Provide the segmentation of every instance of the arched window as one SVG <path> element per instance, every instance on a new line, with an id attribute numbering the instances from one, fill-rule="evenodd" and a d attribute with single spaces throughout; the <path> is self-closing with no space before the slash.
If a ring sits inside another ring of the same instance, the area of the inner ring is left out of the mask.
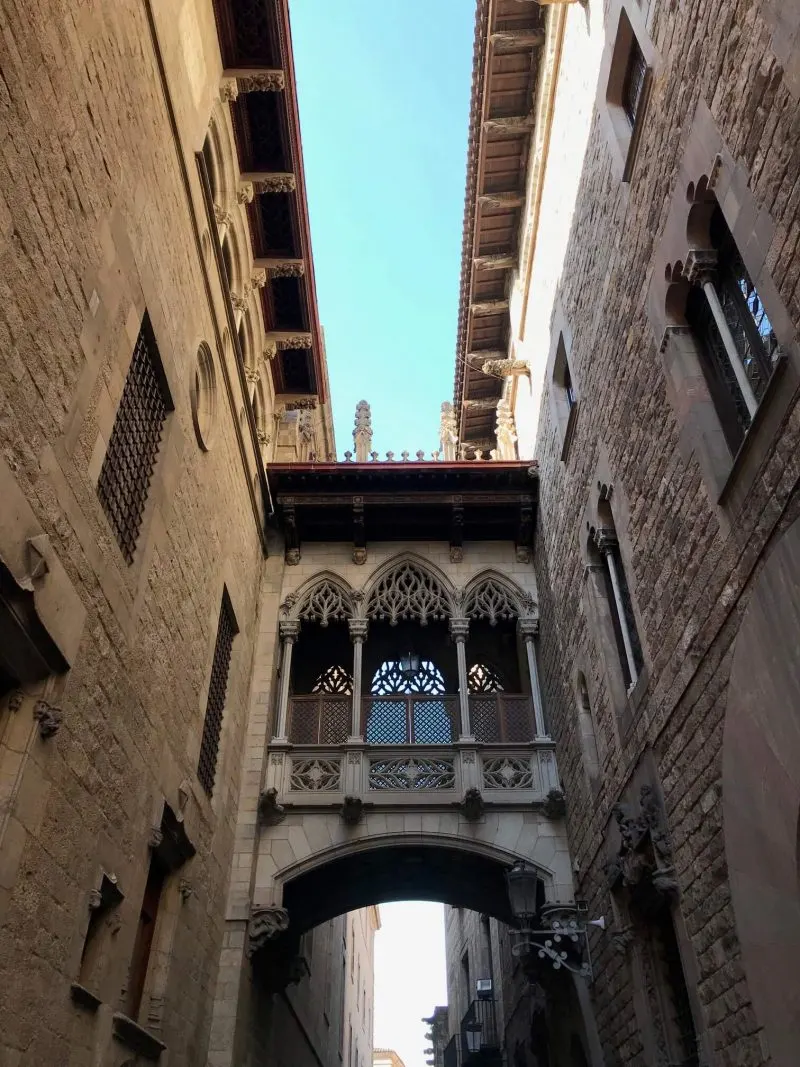
<path id="1" fill-rule="evenodd" d="M 622 556 L 609 500 L 610 491 L 605 489 L 598 505 L 598 516 L 600 525 L 592 530 L 594 548 L 598 550 L 602 563 L 606 597 L 609 607 L 614 636 L 625 686 L 628 693 L 633 689 L 644 666 L 643 654 L 625 566 Z"/>
<path id="2" fill-rule="evenodd" d="M 444 677 L 438 667 L 430 661 L 422 659 L 413 675 L 408 669 L 404 670 L 399 661 L 384 661 L 373 676 L 370 692 L 375 696 L 382 696 L 400 694 L 421 694 L 440 695 L 445 693 Z"/>
<path id="3" fill-rule="evenodd" d="M 468 669 L 468 692 L 473 693 L 496 693 L 501 692 L 505 689 L 500 674 L 492 664 L 485 663 L 475 663 Z"/>
<path id="4" fill-rule="evenodd" d="M 312 693 L 327 693 L 341 695 L 352 695 L 353 687 L 352 677 L 349 671 L 337 663 L 322 671 L 312 687 Z"/>
<path id="5" fill-rule="evenodd" d="M 780 355 L 780 348 L 772 325 L 717 201 L 695 205 L 701 211 L 711 209 L 704 239 L 710 246 L 717 264 L 698 269 L 686 301 L 685 315 L 699 348 L 701 366 L 726 440 L 732 454 L 736 453 L 751 423 Z"/>

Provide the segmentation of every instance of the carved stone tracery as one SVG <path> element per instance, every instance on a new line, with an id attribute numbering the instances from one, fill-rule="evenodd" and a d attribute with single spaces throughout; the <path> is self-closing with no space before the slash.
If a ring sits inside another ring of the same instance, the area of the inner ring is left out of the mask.
<path id="1" fill-rule="evenodd" d="M 464 615 L 470 618 L 480 618 L 488 620 L 491 626 L 495 626 L 499 620 L 517 618 L 520 614 L 520 603 L 508 588 L 499 581 L 491 577 L 487 577 L 482 581 L 469 589 L 465 597 L 464 608 Z"/>
<path id="2" fill-rule="evenodd" d="M 381 578 L 371 593 L 367 607 L 367 618 L 386 619 L 394 626 L 402 619 L 414 619 L 424 626 L 430 621 L 443 620 L 450 614 L 450 607 L 445 591 L 434 576 L 422 570 L 410 560 L 401 562 Z"/>
<path id="3" fill-rule="evenodd" d="M 327 627 L 331 621 L 338 621 L 348 619 L 352 614 L 352 604 L 344 591 L 335 583 L 325 579 L 313 587 L 306 596 L 297 613 L 297 617 L 303 620 L 317 621 L 323 627 Z"/>

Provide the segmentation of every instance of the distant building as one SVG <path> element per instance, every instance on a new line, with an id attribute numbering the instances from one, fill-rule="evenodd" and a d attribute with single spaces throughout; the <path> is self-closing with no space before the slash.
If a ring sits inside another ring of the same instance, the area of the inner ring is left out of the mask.
<path id="1" fill-rule="evenodd" d="M 386 1049 L 373 1049 L 372 1062 L 373 1067 L 405 1067 L 404 1061 L 394 1050 Z"/>
<path id="2" fill-rule="evenodd" d="M 426 1037 L 431 1043 L 430 1047 L 425 1050 L 428 1057 L 426 1061 L 429 1067 L 443 1067 L 445 1048 L 449 1039 L 448 1012 L 448 1006 L 436 1006 L 432 1015 L 421 1020 L 430 1026 L 430 1030 L 426 1032 Z"/>

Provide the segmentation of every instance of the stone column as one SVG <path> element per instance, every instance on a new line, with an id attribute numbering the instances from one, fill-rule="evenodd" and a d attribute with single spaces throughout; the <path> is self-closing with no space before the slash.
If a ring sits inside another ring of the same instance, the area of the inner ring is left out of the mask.
<path id="1" fill-rule="evenodd" d="M 538 618 L 520 618 L 518 622 L 518 630 L 525 643 L 526 652 L 534 711 L 536 739 L 550 738 L 545 723 L 544 713 L 535 648 L 535 638 L 538 633 L 539 623 Z"/>
<path id="2" fill-rule="evenodd" d="M 460 740 L 475 741 L 471 732 L 469 710 L 468 683 L 465 646 L 469 628 L 469 619 L 450 618 L 450 633 L 456 643 L 458 674 L 459 700 L 461 731 Z"/>
<path id="3" fill-rule="evenodd" d="M 356 618 L 348 621 L 349 630 L 353 646 L 353 678 L 352 701 L 351 734 L 349 741 L 362 741 L 363 737 L 361 732 L 362 674 L 363 643 L 366 639 L 368 630 L 368 620 Z"/>
<path id="4" fill-rule="evenodd" d="M 725 316 L 714 282 L 717 264 L 717 250 L 692 250 L 687 257 L 684 273 L 690 282 L 701 287 L 708 303 L 724 345 L 726 354 L 751 417 L 755 414 L 758 404 L 736 343 Z"/>
<path id="5" fill-rule="evenodd" d="M 292 653 L 293 645 L 299 635 L 300 624 L 299 620 L 280 620 L 279 629 L 282 645 L 281 671 L 275 734 L 273 740 L 282 741 L 287 741 L 287 717 Z"/>
<path id="6" fill-rule="evenodd" d="M 638 671 L 636 667 L 631 636 L 623 601 L 619 574 L 614 550 L 619 543 L 613 530 L 601 529 L 596 532 L 595 538 L 597 545 L 605 560 L 611 582 L 618 619 L 623 642 L 630 679 L 630 689 L 636 683 Z"/>

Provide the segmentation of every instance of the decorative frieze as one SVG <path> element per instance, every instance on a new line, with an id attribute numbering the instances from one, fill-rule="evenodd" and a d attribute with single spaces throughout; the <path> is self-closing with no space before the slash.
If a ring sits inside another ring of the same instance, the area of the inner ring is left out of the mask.
<path id="1" fill-rule="evenodd" d="M 393 759 L 370 759 L 369 764 L 369 790 L 452 790 L 455 786 L 455 764 L 452 758 L 431 758 L 407 756 Z"/>
<path id="2" fill-rule="evenodd" d="M 292 759 L 290 775 L 290 791 L 335 791 L 341 788 L 341 760 L 314 759 Z"/>
<path id="3" fill-rule="evenodd" d="M 285 72 L 280 69 L 256 68 L 229 68 L 224 71 L 223 84 L 231 82 L 236 83 L 237 93 L 260 92 L 277 92 L 285 90 Z"/>
<path id="4" fill-rule="evenodd" d="M 303 277 L 305 273 L 305 265 L 303 260 L 298 258 L 270 258 L 266 259 L 259 259 L 255 262 L 259 267 L 263 267 L 270 278 L 280 278 Z"/>
<path id="5" fill-rule="evenodd" d="M 311 347 L 312 343 L 312 336 L 309 332 L 299 334 L 288 334 L 277 339 L 276 343 L 279 350 L 290 350 L 307 349 Z"/>
<path id="6" fill-rule="evenodd" d="M 290 193 L 296 190 L 296 178 L 293 172 L 265 172 L 247 172 L 241 175 L 241 181 L 251 183 L 256 194 Z"/>

